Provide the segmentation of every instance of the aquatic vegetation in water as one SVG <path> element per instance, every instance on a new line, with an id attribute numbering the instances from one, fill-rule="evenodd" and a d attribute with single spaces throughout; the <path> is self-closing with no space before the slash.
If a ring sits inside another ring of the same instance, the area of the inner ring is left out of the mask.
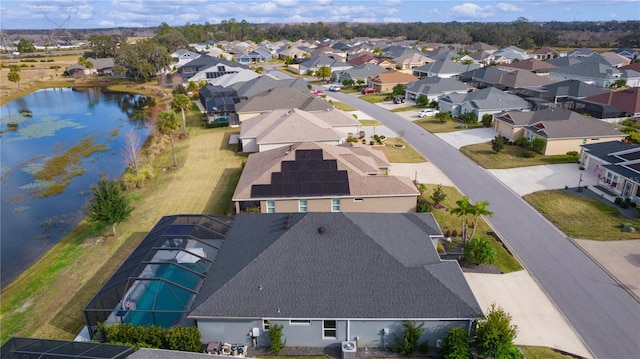
<path id="1" fill-rule="evenodd" d="M 12 210 L 13 214 L 14 213 L 22 212 L 31 208 L 30 206 L 19 206 L 21 207 L 17 207 Z"/>
<path id="2" fill-rule="evenodd" d="M 38 122 L 31 122 L 18 130 L 19 137 L 7 139 L 7 141 L 16 141 L 51 136 L 55 136 L 57 131 L 66 128 L 73 128 L 78 129 L 85 128 L 85 125 L 69 120 L 64 120 L 54 116 L 42 117 Z"/>

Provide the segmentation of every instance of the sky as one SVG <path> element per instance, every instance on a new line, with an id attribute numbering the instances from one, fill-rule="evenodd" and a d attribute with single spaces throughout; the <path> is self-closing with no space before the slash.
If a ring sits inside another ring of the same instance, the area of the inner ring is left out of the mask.
<path id="1" fill-rule="evenodd" d="M 579 21 L 640 20 L 640 0 L 512 0 L 508 1 L 480 0 L 461 1 L 451 0 L 279 0 L 262 1 L 242 0 L 229 1 L 210 0 L 0 0 L 0 26 L 1 30 L 24 29 L 83 29 L 125 27 L 148 27 L 157 26 L 164 22 L 172 26 L 180 26 L 189 23 L 202 24 L 206 23 L 215 24 L 234 18 L 238 21 L 245 20 L 250 23 L 352 22 L 448 22 L 452 21 L 511 22 L 522 16 L 530 21 Z"/>

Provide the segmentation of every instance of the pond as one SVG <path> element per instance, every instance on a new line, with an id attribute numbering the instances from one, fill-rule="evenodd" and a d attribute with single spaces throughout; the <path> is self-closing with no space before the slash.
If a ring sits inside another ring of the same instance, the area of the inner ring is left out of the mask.
<path id="1" fill-rule="evenodd" d="M 119 178 L 127 166 L 122 153 L 127 133 L 132 131 L 144 142 L 152 129 L 147 125 L 150 109 L 154 106 L 153 99 L 134 94 L 114 92 L 99 88 L 73 89 L 64 87 L 40 90 L 10 102 L 0 108 L 1 130 L 0 144 L 1 154 L 1 181 L 0 266 L 1 286 L 4 287 L 39 258 L 54 244 L 70 231 L 84 216 L 85 205 L 91 194 L 90 187 L 97 182 L 101 172 L 109 178 Z"/>

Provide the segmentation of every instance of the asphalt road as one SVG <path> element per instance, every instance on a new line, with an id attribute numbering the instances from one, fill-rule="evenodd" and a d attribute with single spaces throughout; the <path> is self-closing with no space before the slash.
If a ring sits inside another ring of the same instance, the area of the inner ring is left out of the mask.
<path id="1" fill-rule="evenodd" d="M 360 110 L 396 132 L 404 131 L 404 139 L 446 174 L 460 190 L 474 201 L 488 200 L 494 215 L 489 221 L 524 265 L 541 285 L 582 338 L 597 359 L 640 359 L 640 303 L 637 302 L 569 239 L 522 199 L 489 173 L 433 134 L 378 106 L 344 93 L 331 93 L 331 96 Z"/>

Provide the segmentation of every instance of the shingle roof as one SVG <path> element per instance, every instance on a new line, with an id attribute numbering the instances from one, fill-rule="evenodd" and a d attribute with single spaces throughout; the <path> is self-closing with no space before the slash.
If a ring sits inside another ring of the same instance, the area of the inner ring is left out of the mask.
<path id="1" fill-rule="evenodd" d="M 459 74 L 468 71 L 480 68 L 483 66 L 479 64 L 471 64 L 465 65 L 458 62 L 453 61 L 449 60 L 438 60 L 431 63 L 421 66 L 417 67 L 412 70 L 415 72 L 419 72 L 439 74 Z"/>
<path id="2" fill-rule="evenodd" d="M 426 213 L 397 214 L 351 213 L 295 213 L 291 214 L 238 214 L 214 265 L 212 275 L 208 276 L 191 313 L 190 318 L 342 318 L 417 319 L 474 318 L 482 316 L 482 312 L 456 261 L 441 261 L 428 236 L 441 236 L 441 232 L 432 216 Z"/>
<path id="3" fill-rule="evenodd" d="M 326 101 L 314 96 L 307 92 L 302 92 L 289 87 L 276 87 L 254 96 L 245 101 L 243 101 L 236 105 L 236 113 L 266 112 L 277 109 L 284 109 L 297 108 L 306 111 L 325 111 L 333 109 L 333 106 Z"/>
<path id="4" fill-rule="evenodd" d="M 291 87 L 302 92 L 308 91 L 307 85 L 303 78 L 289 79 L 275 79 L 269 76 L 263 75 L 247 82 L 237 83 L 231 85 L 237 92 L 240 97 L 245 97 L 249 98 L 256 95 L 277 87 Z"/>
<path id="5" fill-rule="evenodd" d="M 613 164 L 625 161 L 621 158 L 611 155 L 617 152 L 632 150 L 640 150 L 640 145 L 636 144 L 635 145 L 629 144 L 619 141 L 606 141 L 608 142 L 603 142 L 580 145 L 593 156 L 604 160 L 608 162 Z"/>
<path id="6" fill-rule="evenodd" d="M 418 80 L 416 76 L 397 71 L 386 71 L 376 75 L 372 75 L 369 77 L 369 81 L 382 84 L 406 83 Z"/>
<path id="7" fill-rule="evenodd" d="M 525 60 L 513 62 L 509 64 L 503 64 L 499 65 L 500 67 L 521 69 L 526 70 L 532 71 L 536 71 L 552 69 L 557 68 L 557 66 L 548 63 L 544 61 L 539 60 L 532 58 L 530 58 Z"/>
<path id="8" fill-rule="evenodd" d="M 530 125 L 525 128 L 541 136 L 550 139 L 579 138 L 623 137 L 626 135 L 621 132 L 612 124 L 592 118 L 584 116 L 573 111 L 561 108 L 552 108 L 543 110 L 531 112 L 531 116 Z"/>
<path id="9" fill-rule="evenodd" d="M 419 193 L 411 180 L 407 177 L 387 175 L 372 175 L 380 173 L 380 168 L 390 168 L 390 164 L 380 151 L 372 150 L 365 146 L 350 143 L 341 145 L 335 145 L 310 142 L 305 142 L 286 147 L 250 154 L 233 196 L 233 201 L 252 199 L 252 185 L 264 185 L 272 183 L 272 173 L 281 171 L 281 165 L 283 161 L 295 161 L 297 150 L 322 150 L 323 160 L 336 160 L 337 170 L 346 171 L 349 184 L 349 191 L 348 196 L 359 197 L 400 196 L 417 196 Z"/>
<path id="10" fill-rule="evenodd" d="M 606 93 L 585 98 L 585 100 L 595 102 L 611 105 L 619 109 L 632 114 L 640 114 L 640 88 L 636 87 L 634 88 L 630 88 L 619 91 L 610 91 Z"/>
<path id="11" fill-rule="evenodd" d="M 386 70 L 376 65 L 367 62 L 361 65 L 355 66 L 350 69 L 342 71 L 341 70 L 341 74 L 346 74 L 347 72 L 352 79 L 361 79 L 359 78 L 365 79 L 369 76 L 379 74 L 386 71 Z"/>
<path id="12" fill-rule="evenodd" d="M 549 70 L 549 74 L 572 75 L 579 76 L 602 79 L 612 79 L 616 78 L 613 74 L 620 74 L 620 70 L 612 68 L 610 66 L 599 63 L 587 61 L 582 61 L 582 62 L 569 66 Z"/>
<path id="13" fill-rule="evenodd" d="M 524 109 L 531 108 L 531 105 L 525 100 L 520 97 L 500 90 L 493 87 L 488 87 L 480 90 L 476 90 L 466 94 L 448 94 L 440 99 L 444 101 L 455 104 L 459 104 L 469 102 L 474 107 L 482 110 L 511 109 Z"/>
<path id="14" fill-rule="evenodd" d="M 417 81 L 408 83 L 406 86 L 406 91 L 415 93 L 435 96 L 440 94 L 452 92 L 467 92 L 473 88 L 459 81 L 449 78 L 431 77 L 427 77 Z"/>
<path id="15" fill-rule="evenodd" d="M 517 69 L 509 71 L 504 70 L 494 67 L 484 67 L 460 74 L 461 81 L 475 81 L 496 86 L 501 86 L 501 88 L 514 89 L 512 88 L 535 86 L 543 86 L 558 81 L 537 75 L 530 71 Z"/>

